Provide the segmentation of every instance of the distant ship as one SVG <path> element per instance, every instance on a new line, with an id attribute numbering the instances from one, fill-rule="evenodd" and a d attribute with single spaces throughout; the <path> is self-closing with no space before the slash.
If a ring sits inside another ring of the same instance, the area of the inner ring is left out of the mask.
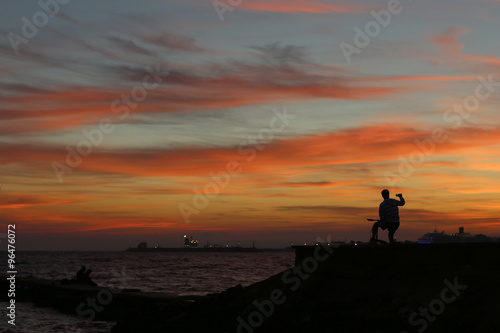
<path id="1" fill-rule="evenodd" d="M 485 242 L 492 242 L 499 241 L 498 239 L 489 237 L 483 234 L 473 235 L 469 233 L 464 233 L 464 227 L 460 227 L 458 233 L 454 234 L 447 234 L 443 231 L 439 233 L 436 229 L 433 232 L 427 233 L 420 238 L 416 241 L 420 244 L 445 243 L 456 243 Z"/>
<path id="2" fill-rule="evenodd" d="M 158 244 L 151 248 L 147 246 L 147 242 L 143 242 L 139 243 L 137 247 L 130 247 L 125 251 L 136 252 L 254 252 L 277 251 L 283 251 L 290 250 L 287 248 L 280 249 L 276 248 L 259 249 L 254 246 L 246 248 L 240 246 L 238 240 L 237 246 L 231 246 L 227 245 L 223 246 L 218 244 L 213 245 L 208 243 L 205 246 L 201 247 L 198 246 L 198 241 L 192 238 L 188 238 L 187 235 L 184 235 L 184 243 L 182 247 L 175 248 L 171 247 L 160 247 Z"/>

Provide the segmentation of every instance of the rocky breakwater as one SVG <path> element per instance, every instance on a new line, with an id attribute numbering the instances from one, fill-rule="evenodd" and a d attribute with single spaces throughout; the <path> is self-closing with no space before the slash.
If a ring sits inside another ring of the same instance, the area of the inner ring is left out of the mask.
<path id="1" fill-rule="evenodd" d="M 18 278 L 16 282 L 16 302 L 32 302 L 37 306 L 54 308 L 66 314 L 79 316 L 91 320 L 101 320 L 125 322 L 130 318 L 147 322 L 147 328 L 143 331 L 139 322 L 134 325 L 135 332 L 146 332 L 157 323 L 168 322 L 169 317 L 177 319 L 192 305 L 197 296 L 185 297 L 155 293 L 144 293 L 137 289 L 117 289 L 79 284 L 63 284 L 58 281 L 34 278 Z M 5 277 L 1 277 L 4 285 L 3 290 L 6 290 L 8 281 Z M 5 295 L 1 294 L 0 300 L 5 300 Z"/>
<path id="2" fill-rule="evenodd" d="M 401 244 L 390 246 L 342 246 L 337 248 L 310 246 L 296 247 L 295 267 L 248 287 L 237 286 L 220 293 L 199 298 L 175 318 L 167 309 L 162 315 L 128 316 L 119 320 L 112 332 L 233 332 L 242 333 L 265 332 L 357 332 L 500 332 L 500 326 L 497 320 L 500 310 L 498 304 L 500 297 L 500 243 L 478 244 L 435 244 L 431 245 Z"/>

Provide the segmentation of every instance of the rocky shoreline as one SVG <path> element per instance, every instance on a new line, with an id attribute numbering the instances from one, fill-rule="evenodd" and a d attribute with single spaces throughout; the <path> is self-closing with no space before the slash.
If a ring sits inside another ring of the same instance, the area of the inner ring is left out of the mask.
<path id="1" fill-rule="evenodd" d="M 143 332 L 233 332 L 242 333 L 265 332 L 449 332 L 499 332 L 500 328 L 497 319 L 500 312 L 498 305 L 500 294 L 500 243 L 474 243 L 470 244 L 399 244 L 391 246 L 342 246 L 338 248 L 319 246 L 296 247 L 296 258 L 294 267 L 248 287 L 236 286 L 218 294 L 187 297 L 85 286 L 62 285 L 58 282 L 36 279 L 17 279 L 17 301 L 31 301 L 40 306 L 49 306 L 70 314 L 76 314 L 93 320 L 117 320 L 113 333 Z"/>

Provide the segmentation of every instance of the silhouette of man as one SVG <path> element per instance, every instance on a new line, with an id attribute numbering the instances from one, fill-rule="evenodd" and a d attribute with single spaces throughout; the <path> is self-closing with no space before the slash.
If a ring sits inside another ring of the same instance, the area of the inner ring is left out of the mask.
<path id="1" fill-rule="evenodd" d="M 77 272 L 76 277 L 76 281 L 79 282 L 84 282 L 85 280 L 85 273 L 86 267 L 84 266 L 82 266 L 80 270 Z"/>
<path id="2" fill-rule="evenodd" d="M 84 277 L 84 279 L 85 283 L 90 285 L 97 286 L 97 284 L 91 280 L 90 273 L 91 275 L 92 271 L 93 270 L 89 269 L 85 272 Z"/>
<path id="3" fill-rule="evenodd" d="M 372 229 L 372 237 L 370 240 L 371 244 L 376 241 L 378 237 L 378 230 L 379 226 L 382 230 L 388 229 L 389 235 L 389 239 L 390 243 L 394 243 L 394 235 L 396 231 L 399 227 L 400 223 L 399 211 L 398 206 L 405 206 L 405 200 L 401 194 L 396 195 L 400 200 L 393 199 L 389 198 L 390 194 L 388 189 L 383 189 L 381 193 L 384 200 L 379 207 L 379 221 L 375 222 Z"/>

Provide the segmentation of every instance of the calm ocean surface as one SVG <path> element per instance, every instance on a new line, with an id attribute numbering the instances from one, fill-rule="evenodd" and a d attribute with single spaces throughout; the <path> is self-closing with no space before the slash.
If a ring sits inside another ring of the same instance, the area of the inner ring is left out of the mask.
<path id="1" fill-rule="evenodd" d="M 142 291 L 189 295 L 203 295 L 222 291 L 239 284 L 246 286 L 262 280 L 293 266 L 295 252 L 229 253 L 169 253 L 89 252 L 16 252 L 18 277 L 29 276 L 57 280 L 73 278 L 82 264 L 93 270 L 93 280 L 100 286 L 107 286 L 115 288 L 136 288 Z M 0 322 L 0 332 L 39 332 L 64 333 L 109 332 L 115 323 L 99 322 L 90 322 L 81 318 L 64 315 L 56 311 L 45 308 L 37 308 L 30 304 L 18 303 L 16 307 L 17 312 L 15 329 L 8 325 L 6 315 Z M 1 261 L 0 272 L 6 272 L 5 260 Z M 4 309 L 8 304 L 0 302 L 0 306 Z"/>

